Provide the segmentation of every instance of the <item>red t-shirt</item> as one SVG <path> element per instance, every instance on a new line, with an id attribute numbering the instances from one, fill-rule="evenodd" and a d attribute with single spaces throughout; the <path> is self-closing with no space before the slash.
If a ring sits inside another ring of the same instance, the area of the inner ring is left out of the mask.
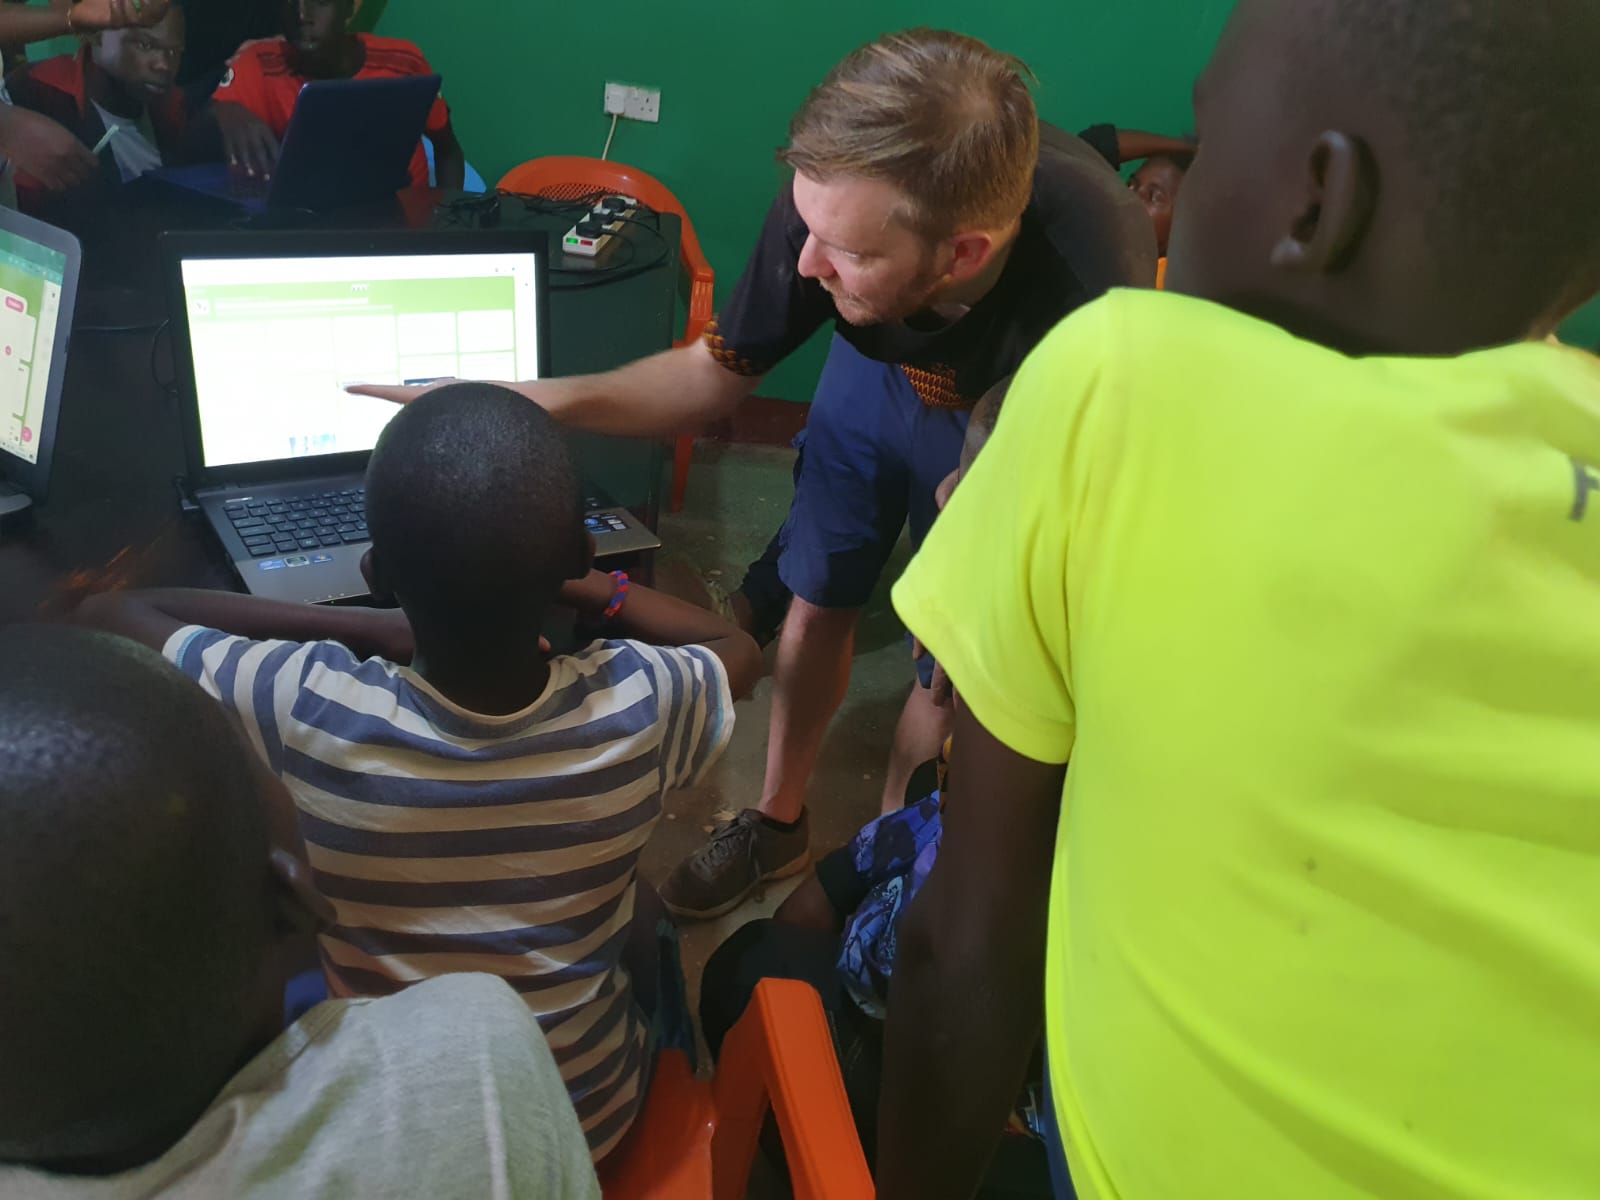
<path id="1" fill-rule="evenodd" d="M 280 141 L 286 132 L 300 89 L 309 80 L 291 67 L 284 38 L 247 43 L 239 50 L 214 95 L 215 100 L 239 103 L 262 118 Z M 357 35 L 365 48 L 364 63 L 353 78 L 370 79 L 405 77 L 434 73 L 418 47 L 409 41 L 363 33 Z M 441 95 L 435 101 L 425 126 L 427 133 L 434 134 L 448 126 L 451 114 Z M 428 186 L 427 156 L 419 141 L 410 169 L 413 186 Z"/>

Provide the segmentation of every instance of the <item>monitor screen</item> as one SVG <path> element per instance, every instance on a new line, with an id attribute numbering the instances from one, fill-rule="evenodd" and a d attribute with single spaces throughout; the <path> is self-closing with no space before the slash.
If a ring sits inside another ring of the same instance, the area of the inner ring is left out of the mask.
<path id="1" fill-rule="evenodd" d="M 8 230 L 0 230 L 0 449 L 31 464 L 38 464 L 66 267 L 66 254 Z"/>
<path id="2" fill-rule="evenodd" d="M 371 450 L 397 408 L 389 402 L 348 395 L 348 383 L 422 383 L 444 378 L 515 380 L 540 378 L 538 256 L 529 252 L 242 259 L 194 258 L 181 264 L 205 466 L 216 467 Z"/>

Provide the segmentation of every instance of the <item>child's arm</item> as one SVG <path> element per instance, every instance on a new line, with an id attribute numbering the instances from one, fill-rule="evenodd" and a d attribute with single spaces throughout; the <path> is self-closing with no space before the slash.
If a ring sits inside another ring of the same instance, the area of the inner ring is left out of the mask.
<path id="1" fill-rule="evenodd" d="M 1117 135 L 1119 157 L 1124 164 L 1163 154 L 1194 154 L 1196 147 L 1194 143 L 1182 139 L 1140 131 L 1118 128 Z"/>
<path id="2" fill-rule="evenodd" d="M 701 646 L 720 658 L 726 671 L 731 694 L 737 699 L 747 698 L 764 672 L 761 653 L 753 638 L 711 611 L 632 583 L 620 610 L 610 622 L 610 628 L 622 636 L 657 645 L 670 646 Z M 601 614 L 611 603 L 616 591 L 616 580 L 604 571 L 592 570 L 587 577 L 565 584 L 560 595 L 560 602 L 589 616 Z"/>
<path id="3" fill-rule="evenodd" d="M 197 625 L 252 639 L 279 639 L 304 642 L 324 640 L 339 641 L 359 656 L 372 655 L 403 663 L 409 662 L 415 649 L 411 631 L 403 611 L 360 608 L 302 605 L 225 592 L 194 589 L 152 589 L 101 593 L 85 600 L 77 611 L 80 622 L 131 638 L 159 650 L 184 626 Z"/>
<path id="4" fill-rule="evenodd" d="M 131 0 L 81 0 L 80 4 L 66 0 L 54 0 L 47 6 L 7 6 L 0 13 L 0 43 L 25 44 L 103 30 L 152 25 L 160 21 L 170 6 L 170 0 L 143 0 L 136 10 Z"/>
<path id="5" fill-rule="evenodd" d="M 460 190 L 465 184 L 465 154 L 450 124 L 446 123 L 442 129 L 428 133 L 434 147 L 435 184 L 441 189 Z"/>

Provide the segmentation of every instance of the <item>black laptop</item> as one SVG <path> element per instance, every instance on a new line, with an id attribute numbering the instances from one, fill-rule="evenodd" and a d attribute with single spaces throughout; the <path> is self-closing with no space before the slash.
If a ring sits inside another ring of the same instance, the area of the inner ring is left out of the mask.
<path id="1" fill-rule="evenodd" d="M 442 379 L 537 379 L 548 374 L 547 244 L 543 232 L 455 231 L 382 233 L 236 231 L 163 237 L 190 495 L 219 537 L 248 592 L 296 602 L 326 602 L 366 595 L 358 564 L 369 543 L 362 490 L 367 459 L 396 405 L 346 393 L 347 383 L 420 383 Z M 600 557 L 655 549 L 661 542 L 625 509 L 605 506 L 587 514 Z"/>
<path id="2" fill-rule="evenodd" d="M 384 79 L 312 81 L 302 87 L 281 146 L 279 159 L 271 180 L 251 180 L 223 162 L 159 169 L 150 174 L 154 179 L 237 205 L 251 212 L 296 210 L 325 212 L 385 201 L 410 183 L 410 167 L 441 84 L 439 75 Z"/>
<path id="3" fill-rule="evenodd" d="M 44 495 L 48 486 L 81 261 L 80 245 L 72 235 L 0 206 L 0 517 L 20 512 Z"/>

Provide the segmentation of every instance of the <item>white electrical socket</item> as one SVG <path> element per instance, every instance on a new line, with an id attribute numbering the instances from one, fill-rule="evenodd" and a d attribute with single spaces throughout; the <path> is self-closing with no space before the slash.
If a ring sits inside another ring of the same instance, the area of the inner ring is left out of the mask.
<path id="1" fill-rule="evenodd" d="M 654 123 L 659 122 L 660 89 L 643 88 L 619 83 L 606 83 L 603 109 L 606 115 L 616 115 L 633 120 Z"/>
<path id="2" fill-rule="evenodd" d="M 624 117 L 640 121 L 654 123 L 659 122 L 660 100 L 660 90 L 635 87 L 632 92 L 624 109 Z"/>

